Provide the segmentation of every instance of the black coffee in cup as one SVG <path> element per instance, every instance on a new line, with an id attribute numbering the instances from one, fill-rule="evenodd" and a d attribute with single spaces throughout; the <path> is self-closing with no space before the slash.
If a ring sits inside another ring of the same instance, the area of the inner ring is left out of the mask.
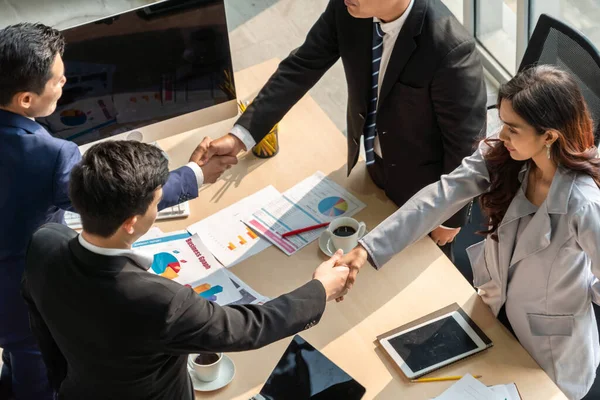
<path id="1" fill-rule="evenodd" d="M 345 237 L 350 236 L 356 233 L 356 229 L 350 226 L 340 226 L 334 230 L 333 234 L 340 237 Z"/>
<path id="2" fill-rule="evenodd" d="M 197 357 L 194 360 L 195 363 L 199 365 L 208 365 L 213 364 L 219 360 L 219 354 L 213 353 L 199 353 Z"/>

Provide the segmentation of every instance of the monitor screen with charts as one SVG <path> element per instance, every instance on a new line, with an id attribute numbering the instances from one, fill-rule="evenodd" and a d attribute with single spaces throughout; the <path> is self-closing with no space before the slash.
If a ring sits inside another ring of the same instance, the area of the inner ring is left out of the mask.
<path id="1" fill-rule="evenodd" d="M 66 83 L 56 109 L 52 115 L 37 120 L 53 135 L 82 145 L 121 134 L 120 138 L 127 138 L 127 132 L 135 132 L 137 140 L 152 141 L 232 117 L 237 114 L 229 41 L 223 0 L 167 0 L 64 30 L 66 45 L 64 56 Z M 147 135 L 149 126 L 160 124 L 153 134 Z"/>
<path id="2" fill-rule="evenodd" d="M 365 388 L 301 337 L 296 335 L 290 344 L 258 395 L 251 400 L 360 400 L 365 393 Z"/>

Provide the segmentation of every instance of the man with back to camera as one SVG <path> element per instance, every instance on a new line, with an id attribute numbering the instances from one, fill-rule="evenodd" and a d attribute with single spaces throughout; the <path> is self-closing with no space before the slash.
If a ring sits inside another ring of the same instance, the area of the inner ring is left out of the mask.
<path id="1" fill-rule="evenodd" d="M 71 174 L 70 194 L 74 207 L 81 215 L 83 230 L 80 235 L 64 225 L 46 224 L 34 234 L 28 250 L 23 283 L 23 294 L 30 308 L 32 329 L 37 337 L 59 399 L 192 400 L 194 395 L 187 369 L 187 354 L 201 351 L 240 351 L 258 348 L 313 326 L 320 320 L 327 301 L 344 295 L 348 267 L 333 267 L 341 257 L 341 251 L 317 268 L 311 281 L 290 293 L 261 305 L 222 307 L 197 295 L 193 289 L 149 272 L 153 257 L 131 249 L 131 245 L 153 225 L 168 174 L 167 163 L 160 150 L 151 145 L 128 141 L 99 143 L 88 150 Z"/>
<path id="2" fill-rule="evenodd" d="M 486 110 L 486 93 L 483 71 L 476 49 L 475 41 L 440 0 L 330 0 L 327 8 L 309 32 L 305 42 L 288 56 L 228 134 L 206 146 L 202 160 L 206 161 L 213 155 L 234 155 L 255 145 L 324 74 L 338 59 L 342 60 L 348 86 L 348 104 L 347 109 L 348 175 L 357 162 L 361 135 L 364 140 L 368 173 L 376 185 L 385 190 L 388 197 L 400 207 L 419 190 L 455 169 L 464 157 L 471 155 L 477 138 L 485 126 Z M 451 243 L 466 220 L 466 207 L 431 233 L 432 238 L 452 259 Z"/>
<path id="3" fill-rule="evenodd" d="M 54 112 L 66 80 L 62 56 L 65 44 L 62 35 L 56 30 L 41 24 L 24 23 L 0 29 L 0 205 L 3 221 L 0 227 L 0 268 L 2 272 L 0 283 L 0 345 L 3 349 L 0 385 L 0 398 L 13 396 L 18 400 L 44 400 L 53 398 L 43 361 L 29 327 L 27 308 L 19 293 L 20 282 L 25 262 L 26 247 L 32 233 L 45 222 L 51 221 L 64 223 L 64 211 L 71 208 L 68 192 L 68 179 L 71 169 L 81 158 L 80 151 L 74 143 L 52 137 L 34 118 L 48 116 Z M 192 154 L 189 164 L 172 172 L 163 189 L 164 194 L 159 210 L 196 197 L 203 182 L 214 182 L 228 166 L 237 162 L 236 157 L 222 157 L 201 167 L 198 163 L 201 154 L 199 148 Z M 211 139 L 205 139 L 204 144 L 208 144 Z"/>

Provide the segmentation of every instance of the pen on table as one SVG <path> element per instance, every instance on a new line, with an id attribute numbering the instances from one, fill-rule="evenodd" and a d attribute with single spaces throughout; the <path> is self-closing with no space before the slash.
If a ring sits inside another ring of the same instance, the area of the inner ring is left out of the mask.
<path id="1" fill-rule="evenodd" d="M 310 226 L 303 228 L 287 232 L 281 235 L 283 237 L 294 235 L 308 231 L 324 227 L 329 225 L 331 223 L 327 222 L 326 223 L 322 223 L 317 225 Z"/>
<path id="2" fill-rule="evenodd" d="M 415 379 L 412 379 L 411 382 L 414 383 L 437 382 L 442 381 L 448 381 L 459 380 L 463 378 L 463 376 L 448 376 L 444 377 L 424 378 Z M 473 375 L 474 378 L 478 379 L 482 377 L 482 375 Z"/>

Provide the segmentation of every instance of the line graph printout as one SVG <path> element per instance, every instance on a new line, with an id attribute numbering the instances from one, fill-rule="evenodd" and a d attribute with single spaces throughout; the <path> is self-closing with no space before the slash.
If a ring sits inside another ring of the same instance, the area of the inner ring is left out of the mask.
<path id="1" fill-rule="evenodd" d="M 283 238 L 281 235 L 290 231 L 330 221 L 341 216 L 351 217 L 363 209 L 366 205 L 339 185 L 328 178 L 321 172 L 317 172 L 296 185 L 271 202 L 264 205 L 250 216 L 243 220 L 246 224 L 278 247 L 288 255 L 291 255 L 319 237 L 326 227 Z"/>

